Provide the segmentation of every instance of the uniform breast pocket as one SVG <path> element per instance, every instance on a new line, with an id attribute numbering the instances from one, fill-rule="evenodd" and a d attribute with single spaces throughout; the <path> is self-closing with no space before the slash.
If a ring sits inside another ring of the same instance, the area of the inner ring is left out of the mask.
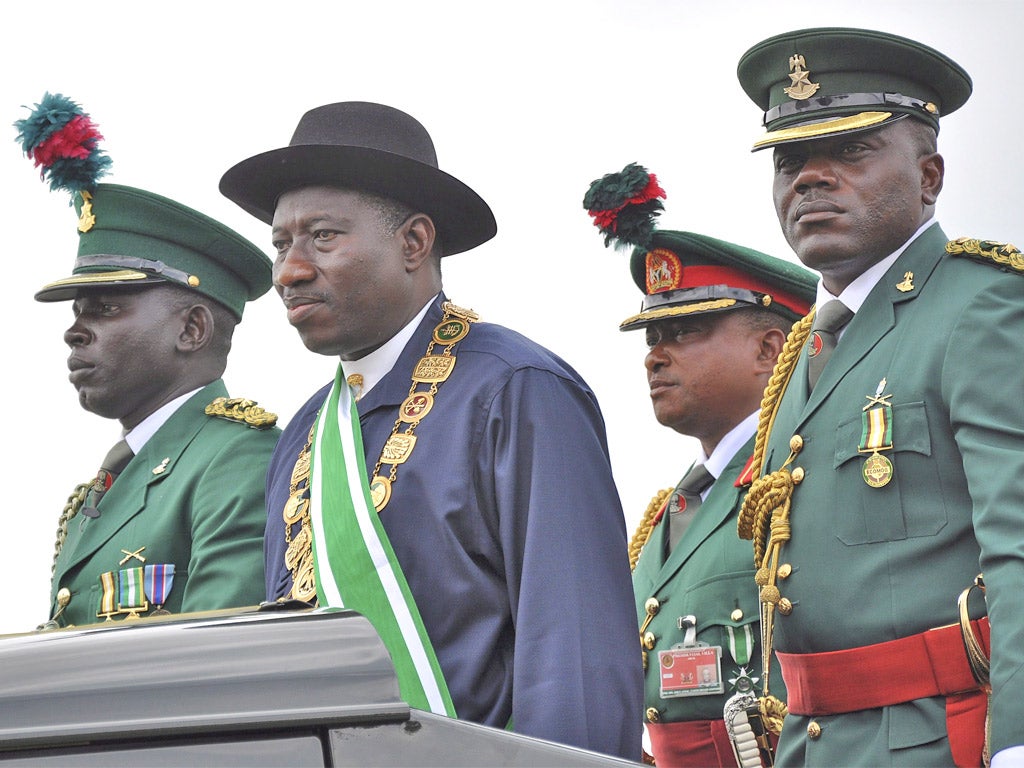
<path id="1" fill-rule="evenodd" d="M 744 570 L 724 574 L 696 583 L 686 591 L 683 601 L 683 610 L 697 617 L 697 640 L 712 646 L 721 646 L 725 657 L 734 659 L 738 664 L 746 664 L 754 654 L 754 646 L 758 638 L 759 598 L 753 570 Z"/>
<path id="2" fill-rule="evenodd" d="M 932 450 L 925 402 L 894 404 L 892 412 L 892 450 L 880 452 L 892 465 L 891 475 L 884 485 L 873 487 L 865 480 L 864 465 L 871 454 L 859 451 L 864 428 L 861 414 L 841 424 L 836 431 L 835 461 L 836 483 L 836 536 L 846 545 L 855 545 L 933 536 L 947 524 L 947 512 L 939 490 L 941 486 L 936 463 L 931 458 Z"/>

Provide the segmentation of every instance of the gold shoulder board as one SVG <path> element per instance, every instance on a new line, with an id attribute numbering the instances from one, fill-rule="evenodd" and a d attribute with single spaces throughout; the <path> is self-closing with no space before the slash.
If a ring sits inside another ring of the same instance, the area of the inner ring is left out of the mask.
<path id="1" fill-rule="evenodd" d="M 220 418 L 245 424 L 251 428 L 260 429 L 268 429 L 274 426 L 278 420 L 278 416 L 258 406 L 256 401 L 243 398 L 232 398 L 218 397 L 205 408 L 206 415 Z"/>
<path id="2" fill-rule="evenodd" d="M 952 255 L 966 256 L 975 260 L 1024 275 L 1024 256 L 1013 244 L 961 237 L 947 243 L 945 250 Z"/>

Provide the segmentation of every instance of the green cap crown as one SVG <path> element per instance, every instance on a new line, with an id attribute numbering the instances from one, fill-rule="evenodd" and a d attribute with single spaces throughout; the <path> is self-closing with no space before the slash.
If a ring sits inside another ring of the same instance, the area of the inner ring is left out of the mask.
<path id="1" fill-rule="evenodd" d="M 763 122 L 768 132 L 754 143 L 754 151 L 784 143 L 873 128 L 909 116 L 926 122 L 938 131 L 940 115 L 948 115 L 964 104 L 972 92 L 972 80 L 964 69 L 942 53 L 915 41 L 879 31 L 847 28 L 814 28 L 785 33 L 762 41 L 748 50 L 739 61 L 737 74 L 744 91 L 764 112 Z"/>
<path id="2" fill-rule="evenodd" d="M 259 248 L 225 225 L 183 204 L 142 189 L 112 184 L 98 184 L 90 191 L 76 194 L 74 200 L 79 219 L 79 249 L 72 276 L 46 285 L 35 294 L 38 301 L 59 301 L 73 299 L 81 288 L 105 286 L 123 287 L 158 282 L 176 283 L 215 299 L 241 319 L 245 303 L 266 293 L 271 285 L 272 262 Z"/>

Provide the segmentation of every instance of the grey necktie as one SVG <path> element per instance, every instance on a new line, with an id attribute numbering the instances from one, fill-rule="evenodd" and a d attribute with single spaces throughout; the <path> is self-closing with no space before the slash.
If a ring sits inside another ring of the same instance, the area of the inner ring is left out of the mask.
<path id="1" fill-rule="evenodd" d="M 827 302 L 816 312 L 812 327 L 809 349 L 808 382 L 811 389 L 814 387 L 824 367 L 836 346 L 838 333 L 852 318 L 854 314 L 841 301 L 833 299 Z"/>
<path id="2" fill-rule="evenodd" d="M 696 464 L 679 483 L 671 496 L 669 504 L 669 553 L 675 548 L 699 508 L 701 504 L 701 493 L 711 485 L 715 479 L 703 464 Z"/>

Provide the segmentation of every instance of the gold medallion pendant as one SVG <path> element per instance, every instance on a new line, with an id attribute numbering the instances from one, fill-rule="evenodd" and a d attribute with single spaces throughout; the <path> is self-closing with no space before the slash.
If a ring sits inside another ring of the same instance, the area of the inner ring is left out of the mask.
<path id="1" fill-rule="evenodd" d="M 371 480 L 369 486 L 370 488 L 371 500 L 374 505 L 375 509 L 378 513 L 386 506 L 390 499 L 391 495 L 391 483 L 389 479 L 379 475 L 375 475 Z"/>
<path id="2" fill-rule="evenodd" d="M 285 523 L 290 526 L 302 519 L 308 509 L 309 500 L 301 495 L 293 493 L 289 497 L 284 507 L 283 516 Z"/>
<path id="3" fill-rule="evenodd" d="M 444 345 L 452 344 L 464 338 L 470 332 L 470 325 L 468 321 L 458 317 L 454 317 L 441 323 L 435 327 L 433 334 L 433 338 L 436 343 Z"/>
<path id="4" fill-rule="evenodd" d="M 433 406 L 433 396 L 428 392 L 416 392 L 405 399 L 400 408 L 399 416 L 400 420 L 406 423 L 412 423 L 417 422 L 426 416 Z"/>
<path id="5" fill-rule="evenodd" d="M 876 452 L 866 460 L 862 468 L 862 474 L 865 481 L 870 487 L 877 488 L 881 488 L 887 485 L 892 479 L 894 472 L 892 462 L 884 456 Z"/>

